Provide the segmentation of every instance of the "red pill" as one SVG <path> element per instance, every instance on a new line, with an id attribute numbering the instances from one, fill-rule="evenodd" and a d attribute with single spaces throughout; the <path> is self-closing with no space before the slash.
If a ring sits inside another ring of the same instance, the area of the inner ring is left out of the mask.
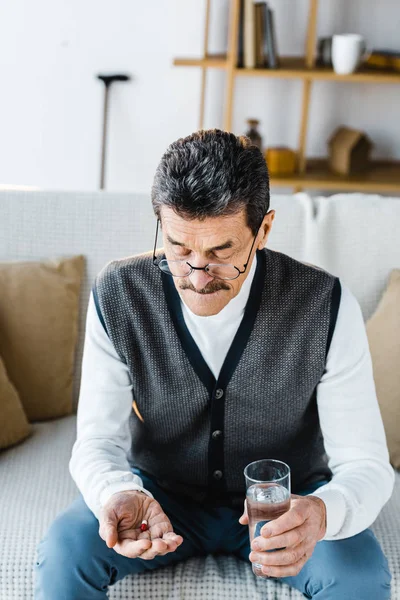
<path id="1" fill-rule="evenodd" d="M 143 532 L 148 530 L 147 520 L 143 520 L 141 526 L 140 525 L 140 530 Z"/>

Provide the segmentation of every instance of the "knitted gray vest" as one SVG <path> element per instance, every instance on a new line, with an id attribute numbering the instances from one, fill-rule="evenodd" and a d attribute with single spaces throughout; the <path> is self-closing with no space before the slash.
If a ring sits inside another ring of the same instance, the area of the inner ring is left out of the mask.
<path id="1" fill-rule="evenodd" d="M 322 376 L 337 316 L 341 291 L 339 279 L 322 269 L 298 261 L 282 253 L 265 248 L 257 251 L 257 266 L 243 317 L 216 381 L 185 324 L 179 295 L 171 278 L 153 265 L 151 253 L 115 260 L 105 265 L 94 281 L 93 292 L 99 317 L 120 358 L 129 368 L 133 386 L 133 397 L 143 420 L 132 410 L 130 419 L 132 446 L 129 461 L 153 478 L 163 489 L 202 503 L 242 508 L 245 495 L 244 467 L 249 463 L 265 457 L 285 461 L 291 468 L 292 492 L 296 493 L 314 481 L 333 477 L 326 460 L 316 401 L 316 387 Z"/>

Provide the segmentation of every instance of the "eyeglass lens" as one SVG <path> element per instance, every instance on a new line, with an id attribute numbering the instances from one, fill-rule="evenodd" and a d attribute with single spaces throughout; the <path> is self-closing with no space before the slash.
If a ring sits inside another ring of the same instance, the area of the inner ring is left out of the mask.
<path id="1" fill-rule="evenodd" d="M 175 277 L 184 277 L 189 275 L 192 269 L 188 263 L 184 261 L 177 261 L 162 259 L 158 265 L 161 270 Z M 235 279 L 239 275 L 239 271 L 235 266 L 227 264 L 208 264 L 205 270 L 212 277 L 223 279 Z"/>

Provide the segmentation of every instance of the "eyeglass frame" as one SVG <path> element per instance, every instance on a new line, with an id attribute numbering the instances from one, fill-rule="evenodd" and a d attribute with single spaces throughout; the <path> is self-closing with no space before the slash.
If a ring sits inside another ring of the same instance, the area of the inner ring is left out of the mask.
<path id="1" fill-rule="evenodd" d="M 265 216 L 268 213 L 265 213 L 262 218 L 262 220 L 258 228 L 255 236 L 253 240 L 247 260 L 243 265 L 244 269 L 241 271 L 239 268 L 232 264 L 216 263 L 209 263 L 203 267 L 195 267 L 191 265 L 188 261 L 178 259 L 176 262 L 180 262 L 188 264 L 191 270 L 187 275 L 180 275 L 176 276 L 166 272 L 162 270 L 156 262 L 157 259 L 156 254 L 157 239 L 158 235 L 158 229 L 160 221 L 158 217 L 157 219 L 156 233 L 153 253 L 153 265 L 158 268 L 162 272 L 173 277 L 188 277 L 192 274 L 194 270 L 203 270 L 208 274 L 207 268 L 211 265 L 233 266 L 238 272 L 237 276 L 233 278 L 225 279 L 210 275 L 210 277 L 223 280 L 234 280 L 238 278 L 241 273 L 242 275 L 246 271 L 254 244 Z"/>

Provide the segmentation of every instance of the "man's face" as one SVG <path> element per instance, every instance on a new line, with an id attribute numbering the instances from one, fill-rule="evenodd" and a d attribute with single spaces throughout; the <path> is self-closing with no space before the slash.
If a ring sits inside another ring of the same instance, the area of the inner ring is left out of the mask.
<path id="1" fill-rule="evenodd" d="M 196 267 L 203 267 L 209 263 L 219 263 L 232 264 L 242 270 L 248 256 L 254 237 L 246 222 L 246 214 L 244 209 L 233 215 L 208 218 L 202 221 L 197 220 L 187 220 L 177 215 L 170 207 L 161 207 L 161 220 L 165 254 L 168 260 L 184 260 Z M 222 280 L 211 277 L 207 272 L 194 270 L 189 277 L 172 277 L 179 294 L 191 311 L 199 316 L 210 316 L 219 313 L 239 292 L 249 272 L 257 248 L 261 249 L 265 246 L 276 211 L 272 210 L 266 214 L 257 235 L 246 271 L 233 280 Z"/>

